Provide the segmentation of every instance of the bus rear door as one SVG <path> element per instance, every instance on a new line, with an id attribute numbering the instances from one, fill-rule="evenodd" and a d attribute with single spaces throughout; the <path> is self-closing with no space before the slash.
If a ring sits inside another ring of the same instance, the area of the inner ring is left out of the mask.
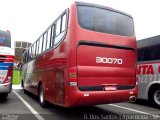
<path id="1" fill-rule="evenodd" d="M 112 90 L 118 90 L 133 89 L 135 85 L 135 51 L 133 50 L 121 47 L 113 46 L 109 46 L 101 44 L 94 42 L 96 43 L 90 43 L 79 45 L 77 49 L 77 58 L 78 78 L 78 86 L 79 90 L 84 91 L 100 91 L 107 90 L 105 91 Z"/>

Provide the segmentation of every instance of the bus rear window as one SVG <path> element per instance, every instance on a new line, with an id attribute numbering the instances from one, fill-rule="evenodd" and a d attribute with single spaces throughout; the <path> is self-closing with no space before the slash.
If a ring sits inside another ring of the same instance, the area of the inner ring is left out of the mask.
<path id="1" fill-rule="evenodd" d="M 3 34 L 3 35 L 0 35 L 0 46 L 11 47 L 11 41 L 10 36 L 6 34 L 4 35 L 3 33 L 0 33 L 1 34 Z"/>
<path id="2" fill-rule="evenodd" d="M 118 35 L 125 36 L 132 36 L 134 34 L 133 19 L 130 17 L 126 15 L 120 13 L 105 9 L 93 7 L 85 6 L 77 6 L 78 16 L 78 21 L 80 25 L 82 28 L 94 31 L 101 32 L 105 33 Z"/>

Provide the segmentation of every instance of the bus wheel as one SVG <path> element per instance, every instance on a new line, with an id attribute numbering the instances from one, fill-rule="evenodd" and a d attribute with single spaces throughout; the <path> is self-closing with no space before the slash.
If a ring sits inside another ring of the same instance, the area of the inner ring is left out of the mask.
<path id="1" fill-rule="evenodd" d="M 153 90 L 151 96 L 151 101 L 155 106 L 160 108 L 160 87 L 155 87 L 157 88 L 151 89 Z"/>
<path id="2" fill-rule="evenodd" d="M 24 87 L 24 83 L 22 79 L 21 84 L 21 86 L 24 93 L 25 93 L 24 90 L 25 92 Z"/>
<path id="3" fill-rule="evenodd" d="M 46 105 L 45 99 L 44 96 L 44 90 L 42 84 L 39 89 L 39 100 L 40 106 L 44 108 Z"/>
<path id="4" fill-rule="evenodd" d="M 25 89 L 24 88 L 24 81 L 22 79 L 21 86 L 24 93 L 27 93 Z"/>
<path id="5" fill-rule="evenodd" d="M 22 79 L 21 84 L 22 89 L 24 87 L 24 83 Z"/>

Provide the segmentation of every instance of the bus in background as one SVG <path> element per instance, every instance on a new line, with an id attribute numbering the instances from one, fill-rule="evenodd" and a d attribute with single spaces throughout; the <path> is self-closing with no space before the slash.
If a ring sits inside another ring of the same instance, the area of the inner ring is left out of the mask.
<path id="1" fill-rule="evenodd" d="M 137 41 L 138 55 L 138 56 L 137 75 L 139 79 L 138 86 L 138 99 L 141 99 L 148 100 L 151 102 L 155 105 L 159 107 L 160 107 L 160 36 L 156 36 L 154 37 L 153 37 Z"/>
<path id="2" fill-rule="evenodd" d="M 11 36 L 9 31 L 1 31 L 0 29 L 0 97 L 2 97 L 6 98 L 8 95 L 8 93 L 10 93 L 12 89 L 12 82 L 13 70 L 14 54 L 14 43 L 15 42 L 11 41 Z"/>
<path id="3" fill-rule="evenodd" d="M 134 101 L 137 95 L 136 74 L 136 40 L 134 32 L 134 27 L 133 18 L 129 15 L 120 11 L 107 7 L 89 3 L 75 2 L 70 8 L 65 10 L 43 33 L 23 54 L 23 60 L 24 64 L 22 70 L 22 83 L 24 91 L 28 91 L 38 96 L 40 104 L 44 108 L 46 100 L 54 104 L 67 107 L 78 106 L 82 106 L 102 104 L 113 103 L 128 101 Z"/>

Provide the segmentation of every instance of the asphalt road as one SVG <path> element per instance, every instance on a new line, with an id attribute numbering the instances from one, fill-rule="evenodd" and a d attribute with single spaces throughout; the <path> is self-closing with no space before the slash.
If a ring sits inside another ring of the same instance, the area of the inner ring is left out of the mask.
<path id="1" fill-rule="evenodd" d="M 7 99 L 5 100 L 0 99 L 0 120 L 38 120 L 36 119 L 43 120 L 160 120 L 160 109 L 156 108 L 155 108 L 146 101 L 141 100 L 136 103 L 120 103 L 116 104 L 98 105 L 89 107 L 69 108 L 65 108 L 56 106 L 48 103 L 48 104 L 47 108 L 41 108 L 36 97 L 30 94 L 24 94 L 22 90 L 13 90 L 9 95 Z"/>

